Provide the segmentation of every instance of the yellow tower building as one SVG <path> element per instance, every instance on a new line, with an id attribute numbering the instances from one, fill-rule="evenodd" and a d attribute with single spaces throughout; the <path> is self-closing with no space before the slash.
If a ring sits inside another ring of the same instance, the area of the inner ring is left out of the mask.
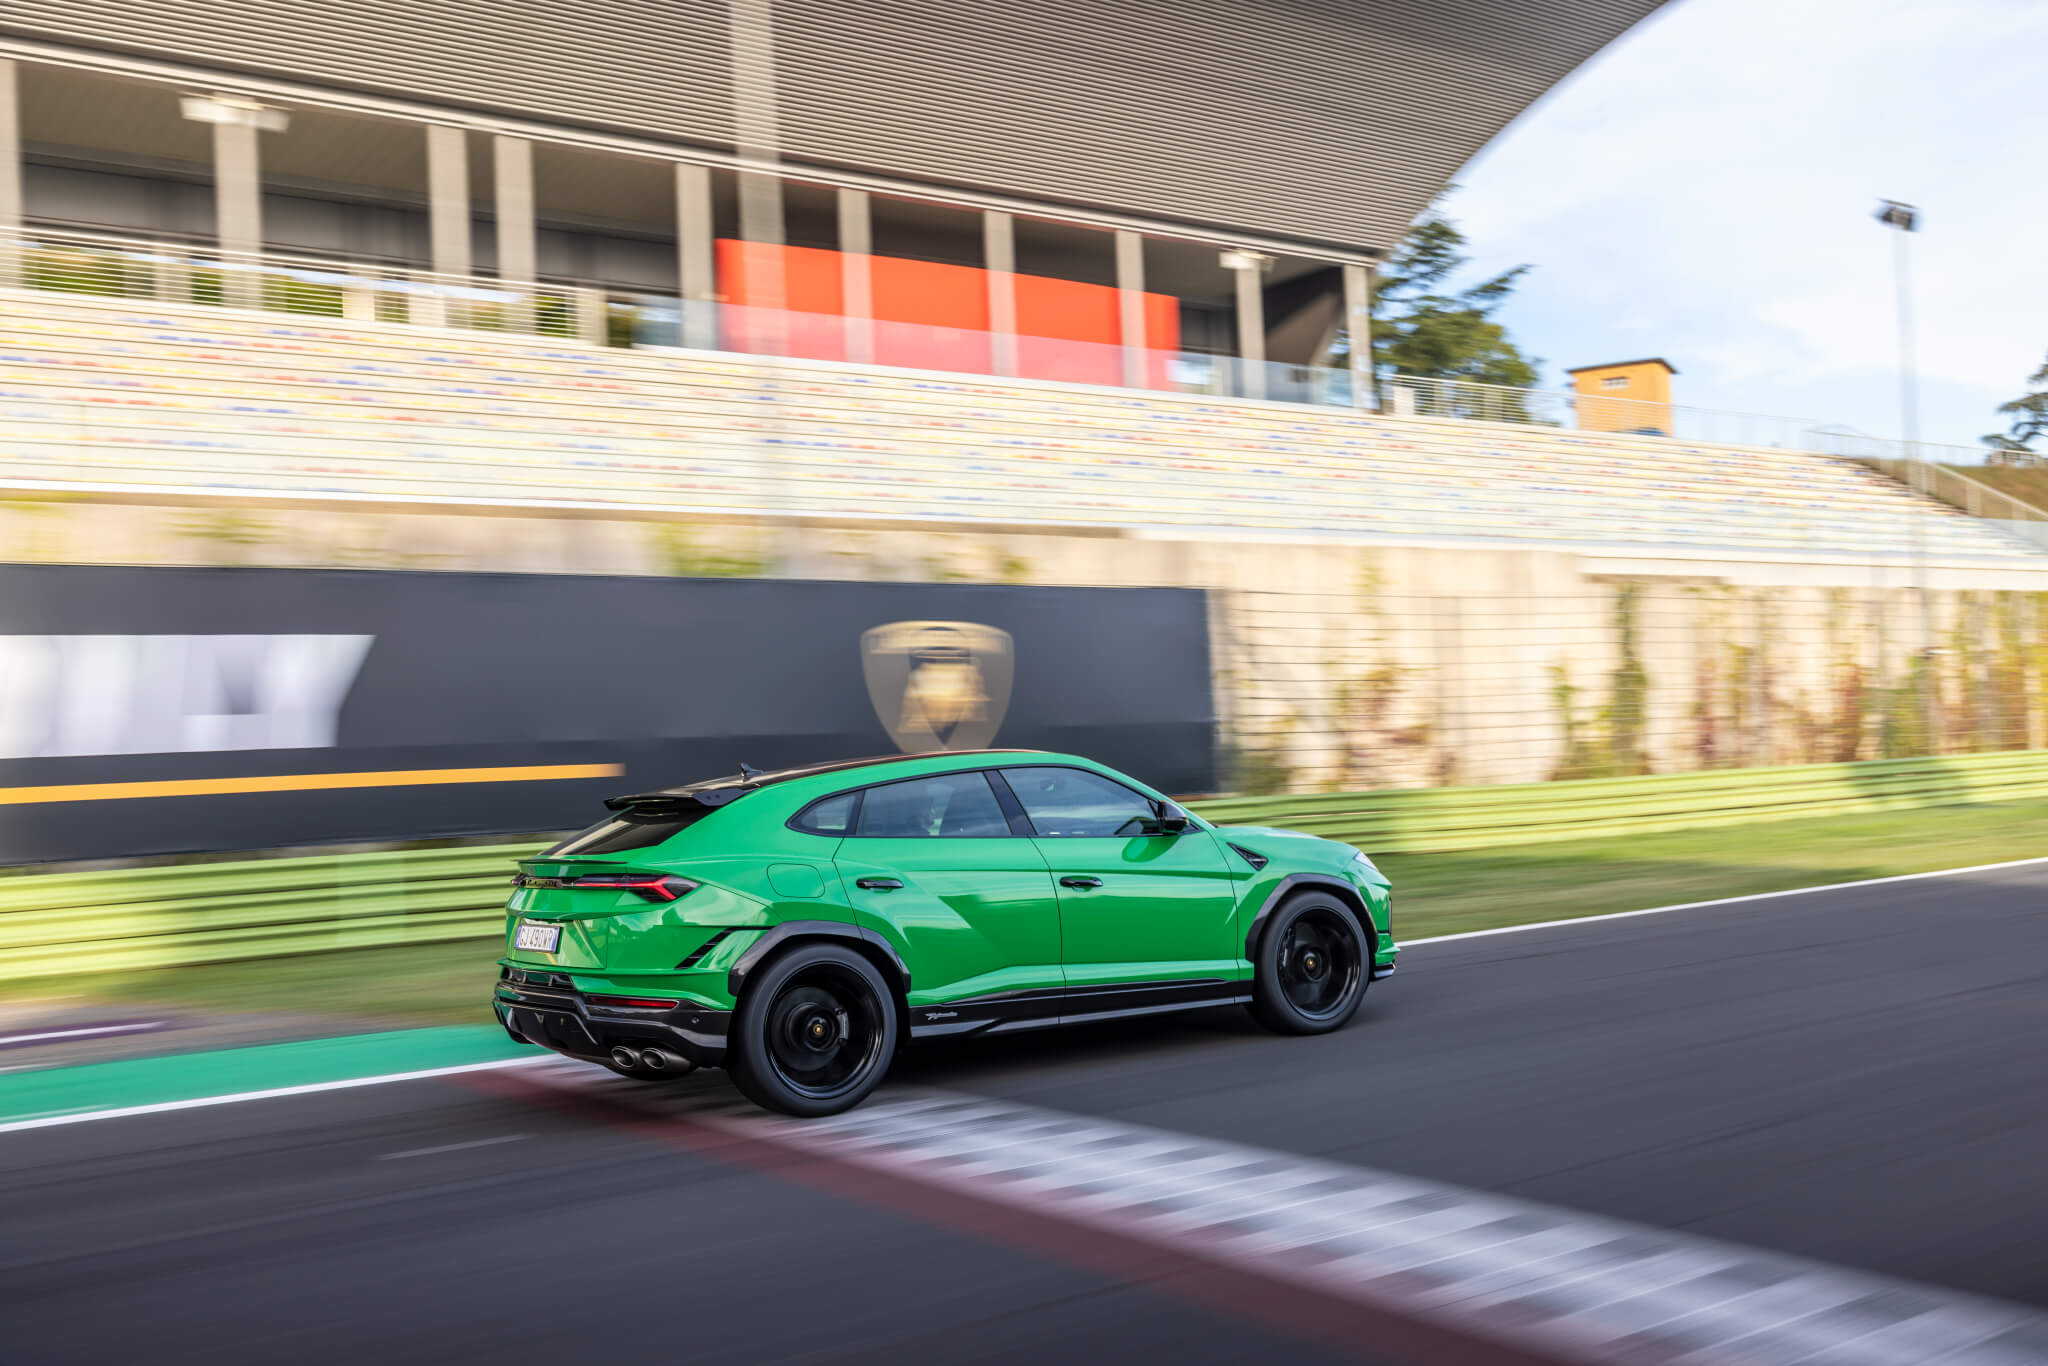
<path id="1" fill-rule="evenodd" d="M 1582 430 L 1643 433 L 1673 435 L 1670 379 L 1678 371 L 1661 357 L 1569 369 L 1576 398 L 1577 426 Z"/>

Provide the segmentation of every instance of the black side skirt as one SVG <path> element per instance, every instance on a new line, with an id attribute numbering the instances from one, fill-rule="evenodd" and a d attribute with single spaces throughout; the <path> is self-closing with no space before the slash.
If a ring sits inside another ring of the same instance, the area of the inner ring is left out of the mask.
<path id="1" fill-rule="evenodd" d="M 1191 979 L 1095 987 L 1074 991 L 1051 989 L 1004 993 L 909 1008 L 911 1038 L 916 1039 L 1001 1033 L 1243 1003 L 1252 1000 L 1252 983 L 1218 979 Z"/>

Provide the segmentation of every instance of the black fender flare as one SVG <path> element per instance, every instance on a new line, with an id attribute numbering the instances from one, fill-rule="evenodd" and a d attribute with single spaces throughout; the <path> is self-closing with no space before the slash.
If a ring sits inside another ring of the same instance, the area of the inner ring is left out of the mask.
<path id="1" fill-rule="evenodd" d="M 785 921 L 770 928 L 744 951 L 728 972 L 727 989 L 736 1001 L 740 996 L 748 976 L 781 948 L 793 941 L 823 939 L 843 941 L 857 945 L 871 957 L 878 956 L 887 962 L 886 973 L 892 975 L 902 995 L 907 996 L 911 983 L 910 970 L 892 946 L 855 926 L 844 922 L 813 920 Z"/>
<path id="2" fill-rule="evenodd" d="M 1305 888 L 1315 888 L 1333 893 L 1357 915 L 1365 932 L 1375 940 L 1364 947 L 1369 961 L 1375 950 L 1378 931 L 1369 908 L 1356 888 L 1334 875 L 1310 873 L 1297 873 L 1284 876 L 1267 897 L 1248 927 L 1245 944 L 1245 958 L 1256 965 L 1259 941 L 1273 911 L 1290 895 Z"/>

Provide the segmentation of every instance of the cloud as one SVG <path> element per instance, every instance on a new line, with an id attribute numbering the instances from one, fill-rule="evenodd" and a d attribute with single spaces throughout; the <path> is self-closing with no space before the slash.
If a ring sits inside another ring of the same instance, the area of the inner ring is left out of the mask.
<path id="1" fill-rule="evenodd" d="M 2048 180 L 2031 174 L 2048 120 L 2029 53 L 2048 51 L 2048 5 L 1967 0 L 1931 6 L 1872 6 L 1864 0 L 1683 0 L 1629 36 L 1537 106 L 1461 174 L 1451 209 L 1472 240 L 1479 270 L 1530 260 L 1538 267 L 1503 316 L 1522 342 L 1562 366 L 1652 350 L 1680 367 L 1680 401 L 1705 406 L 1784 412 L 1888 434 L 1899 428 L 1891 232 L 1870 218 L 1880 196 L 1920 205 L 1925 229 L 1910 242 L 1927 440 L 1966 443 L 1999 425 L 1992 408 L 2019 391 L 2048 348 L 2048 270 L 2038 265 Z"/>

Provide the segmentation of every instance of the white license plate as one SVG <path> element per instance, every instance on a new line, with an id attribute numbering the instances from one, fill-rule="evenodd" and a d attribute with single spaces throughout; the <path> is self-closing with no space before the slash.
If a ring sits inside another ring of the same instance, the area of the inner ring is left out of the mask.
<path id="1" fill-rule="evenodd" d="M 514 940 L 516 949 L 554 953 L 558 946 L 561 933 L 561 925 L 527 921 L 521 921 L 517 927 Z"/>

